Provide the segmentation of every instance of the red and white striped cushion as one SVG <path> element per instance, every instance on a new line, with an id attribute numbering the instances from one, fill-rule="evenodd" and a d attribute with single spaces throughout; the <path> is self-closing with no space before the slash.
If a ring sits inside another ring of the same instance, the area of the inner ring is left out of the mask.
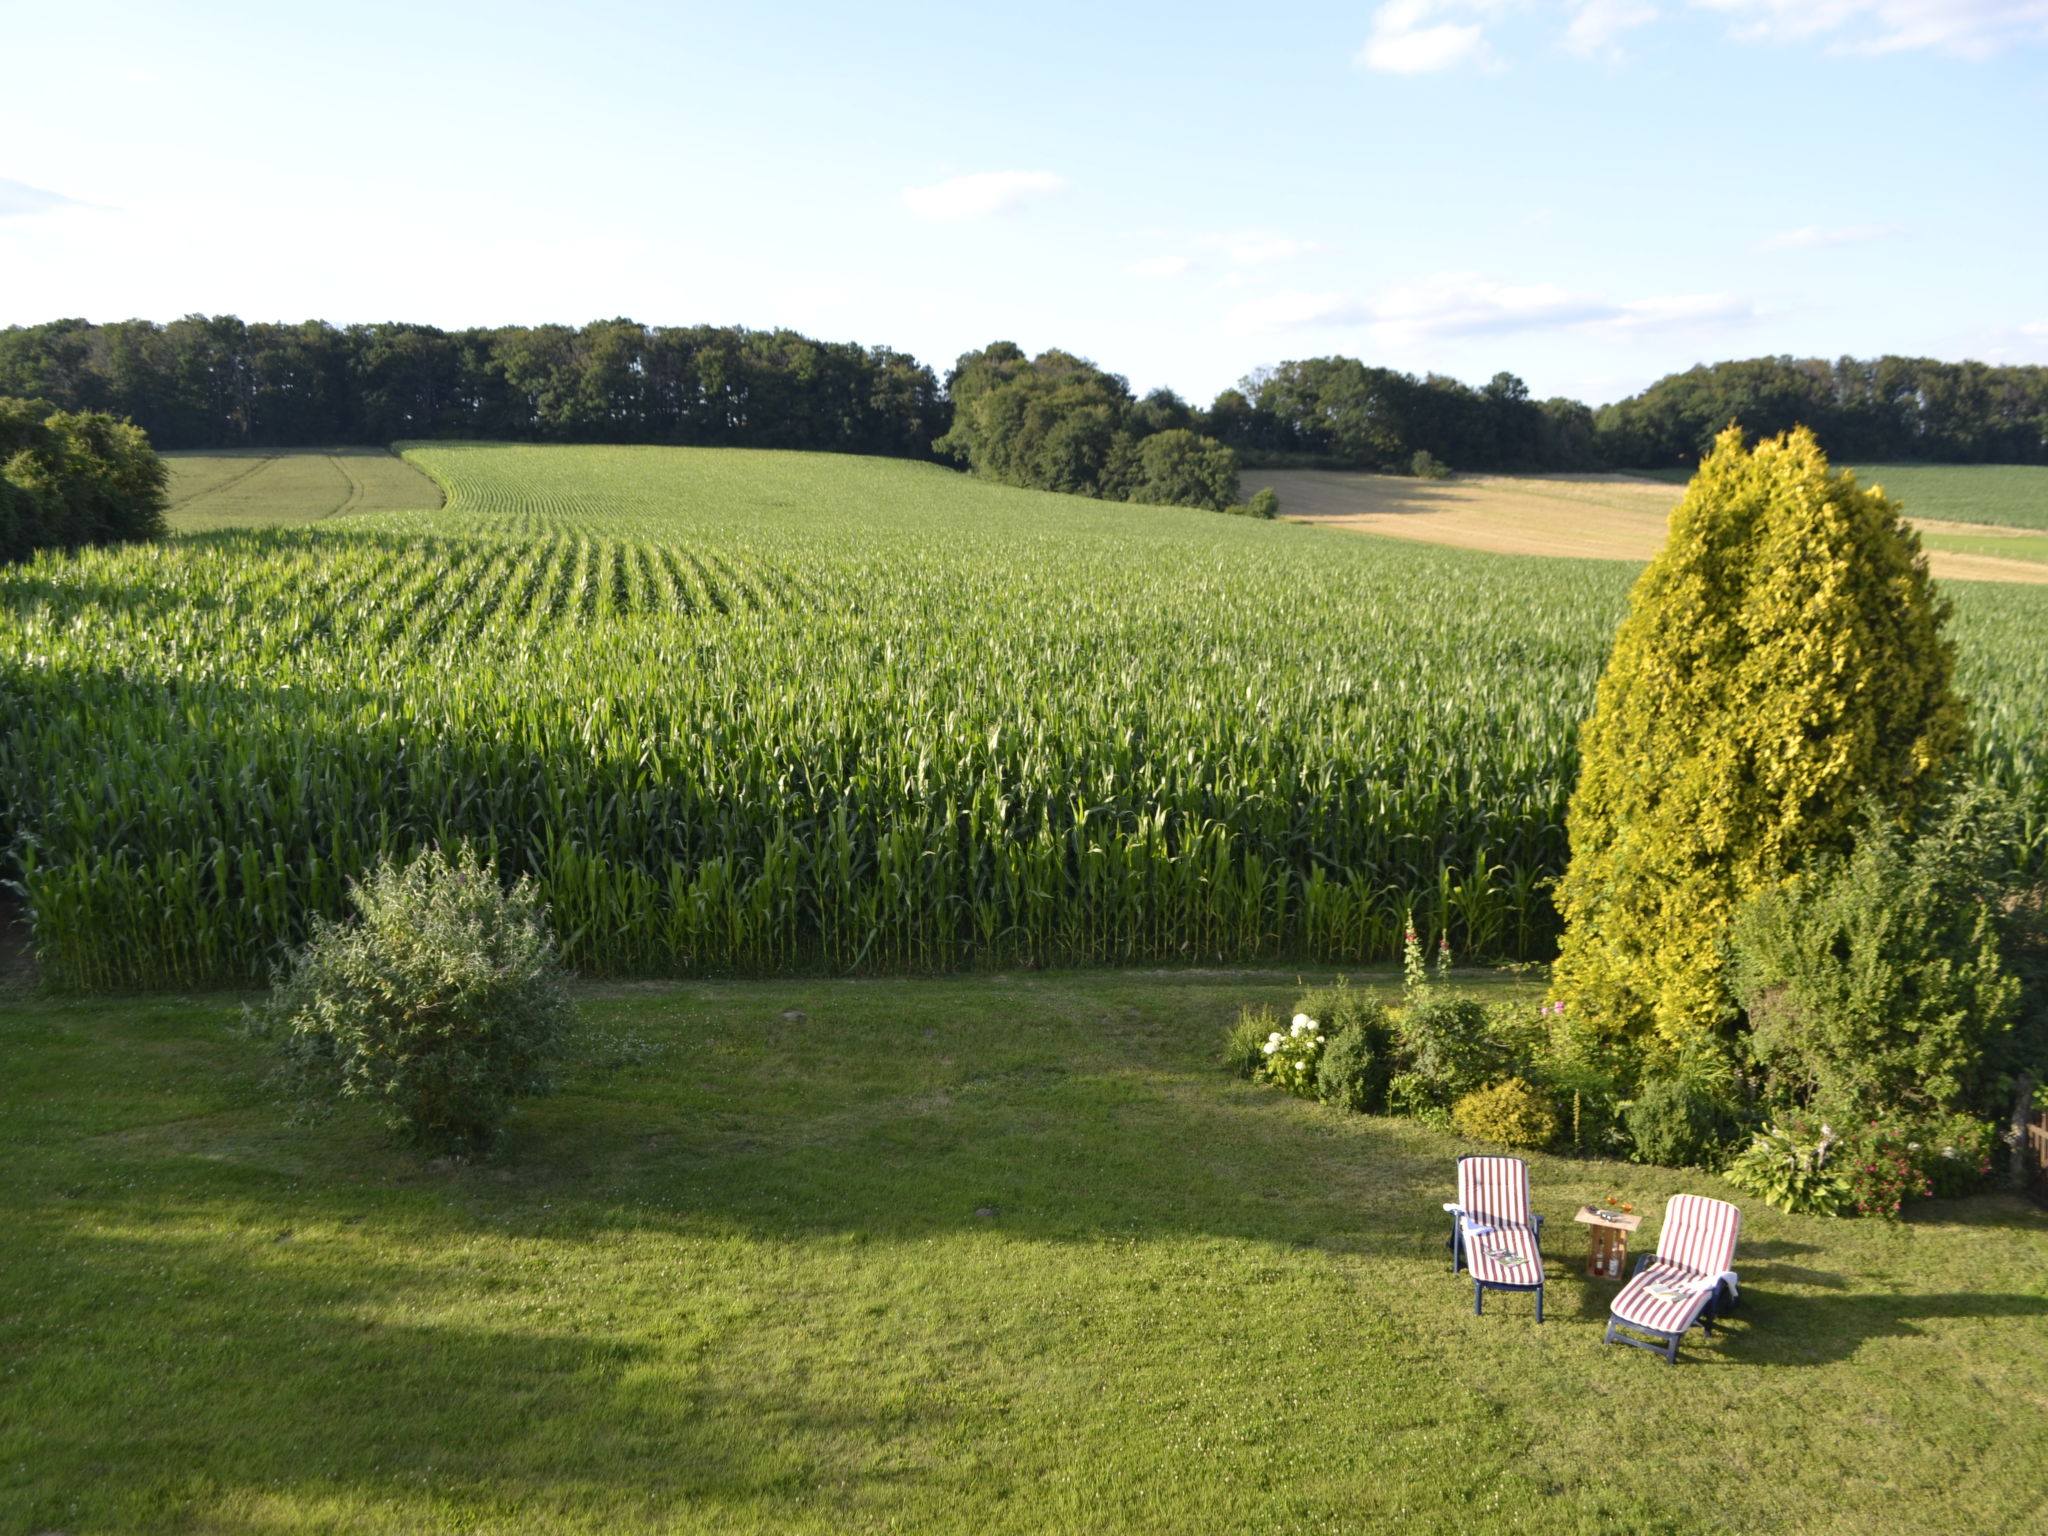
<path id="1" fill-rule="evenodd" d="M 1466 1156 L 1458 1162 L 1458 1202 L 1471 1221 L 1479 1224 L 1528 1225 L 1530 1221 L 1530 1201 L 1527 1165 L 1523 1159 L 1498 1156 Z"/>
<path id="2" fill-rule="evenodd" d="M 1526 1224 L 1499 1224 L 1493 1231 L 1477 1235 L 1468 1235 L 1465 1240 L 1467 1264 L 1474 1279 L 1485 1283 L 1515 1286 L 1535 1286 L 1543 1280 L 1542 1262 L 1534 1228 Z M 1495 1252 L 1511 1252 L 1521 1257 L 1522 1263 L 1509 1264 L 1493 1257 Z"/>
<path id="3" fill-rule="evenodd" d="M 1669 1201 L 1657 1248 L 1658 1259 L 1699 1275 L 1714 1277 L 1733 1268 L 1741 1218 L 1739 1207 L 1727 1202 L 1701 1196 L 1680 1194 Z"/>
<path id="4" fill-rule="evenodd" d="M 1727 1202 L 1691 1195 L 1677 1195 L 1668 1204 L 1655 1259 L 1625 1286 L 1611 1307 L 1618 1321 L 1653 1331 L 1675 1334 L 1689 1327 L 1712 1296 L 1716 1278 L 1732 1269 L 1740 1224 L 1740 1209 Z M 1650 1291 L 1656 1286 L 1685 1286 L 1683 1295 L 1656 1297 Z"/>

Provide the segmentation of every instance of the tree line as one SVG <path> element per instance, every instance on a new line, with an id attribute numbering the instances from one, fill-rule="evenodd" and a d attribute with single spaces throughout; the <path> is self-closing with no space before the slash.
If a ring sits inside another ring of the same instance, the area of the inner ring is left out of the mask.
<path id="1" fill-rule="evenodd" d="M 136 320 L 106 324 L 67 320 L 0 331 L 0 395 L 43 397 L 69 409 L 114 411 L 133 420 L 163 449 L 364 444 L 443 437 L 565 442 L 701 444 L 926 457 L 951 420 L 934 371 L 894 349 L 813 340 L 794 332 L 708 326 L 660 329 L 624 319 L 569 326 L 475 328 L 452 332 L 417 324 L 250 323 L 231 316 L 193 316 L 164 324 Z"/>
<path id="2" fill-rule="evenodd" d="M 1604 407 L 1596 417 L 1596 450 L 1603 459 L 1622 467 L 1692 466 L 1712 448 L 1716 435 L 1734 422 L 1753 440 L 1806 426 L 1832 458 L 1849 462 L 1899 460 L 1978 463 L 2048 464 L 2048 368 L 1886 356 L 1870 360 L 1770 357 L 1703 365 L 1665 377 L 1635 396 Z"/>
<path id="3" fill-rule="evenodd" d="M 1731 422 L 1753 439 L 1805 425 L 1837 459 L 2048 463 L 2048 368 L 1897 357 L 1828 360 L 1771 357 L 1696 366 L 1597 410 L 1571 398 L 1535 399 L 1520 378 L 1503 371 L 1477 387 L 1434 373 L 1419 376 L 1336 355 L 1260 368 L 1201 408 L 1164 389 L 1136 399 L 1123 377 L 1056 348 L 1031 357 L 1006 341 L 961 356 L 944 379 L 907 352 L 739 327 L 650 327 L 631 320 L 449 331 L 418 324 L 257 323 L 196 314 L 169 323 L 68 320 L 0 330 L 0 393 L 129 417 L 161 448 L 278 447 L 442 437 L 795 448 L 953 460 L 1012 483 L 1118 498 L 1187 500 L 1207 506 L 1235 497 L 1236 466 L 1318 465 L 1410 473 L 1421 455 L 1459 470 L 1558 470 L 1692 466 Z"/>

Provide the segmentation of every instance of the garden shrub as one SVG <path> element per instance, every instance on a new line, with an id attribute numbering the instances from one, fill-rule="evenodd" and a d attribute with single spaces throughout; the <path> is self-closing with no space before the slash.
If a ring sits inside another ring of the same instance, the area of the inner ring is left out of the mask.
<path id="1" fill-rule="evenodd" d="M 1564 924 L 1552 993 L 1650 1054 L 1716 1033 L 1730 1008 L 1721 954 L 1739 901 L 1845 846 L 1877 794 L 1887 815 L 1904 816 L 1935 798 L 1967 737 L 1964 705 L 1952 686 L 1956 652 L 1942 631 L 1948 612 L 1929 579 L 1917 536 L 1887 497 L 1831 470 L 1814 436 L 1803 429 L 1746 450 L 1738 429 L 1720 436 L 1671 517 L 1666 544 L 1635 585 L 1581 741 L 1581 769 L 1566 816 L 1571 858 L 1555 897 Z"/>
<path id="2" fill-rule="evenodd" d="M 1308 990 L 1298 996 L 1293 1012 L 1305 1015 L 1318 1023 L 1326 1035 L 1336 1036 L 1360 1027 L 1374 1034 L 1384 1043 L 1391 1043 L 1392 1025 L 1388 1007 L 1375 993 L 1354 988 L 1346 977 L 1339 977 L 1333 984 Z"/>
<path id="3" fill-rule="evenodd" d="M 1731 1107 L 1692 1083 L 1668 1078 L 1646 1080 L 1624 1112 L 1627 1134 L 1633 1145 L 1632 1160 L 1669 1167 L 1699 1167 L 1716 1170 L 1726 1159 L 1727 1150 L 1741 1130 Z"/>
<path id="4" fill-rule="evenodd" d="M 1509 1070 L 1508 1055 L 1492 1031 L 1488 1010 L 1472 999 L 1451 997 L 1430 989 L 1415 998 L 1402 1012 L 1396 1024 L 1398 1045 L 1411 1073 L 1427 1080 L 1444 1103 L 1499 1079 Z"/>
<path id="5" fill-rule="evenodd" d="M 1413 1117 L 1433 1125 L 1447 1126 L 1450 1097 L 1438 1082 L 1420 1073 L 1402 1072 L 1389 1077 L 1385 1100 L 1388 1114 Z"/>
<path id="6" fill-rule="evenodd" d="M 548 1092 L 575 1015 L 537 890 L 524 877 L 509 893 L 475 851 L 464 848 L 451 859 L 432 847 L 403 865 L 386 859 L 350 890 L 354 922 L 315 919 L 310 941 L 289 959 L 264 1010 L 251 1018 L 252 1033 L 278 1040 L 284 1084 L 307 1114 L 348 1098 L 370 1102 L 393 1133 L 424 1149 L 470 1154 L 489 1146 L 518 1097 Z"/>
<path id="7" fill-rule="evenodd" d="M 1847 1194 L 1846 1213 L 1896 1220 L 1906 1199 L 1931 1193 L 1931 1182 L 1916 1164 L 1917 1146 L 1908 1127 L 1897 1122 L 1875 1121 L 1856 1128 L 1846 1135 L 1834 1161 Z"/>
<path id="8" fill-rule="evenodd" d="M 1450 1110 L 1450 1125 L 1461 1137 L 1515 1148 L 1538 1149 L 1551 1145 L 1559 1136 L 1562 1124 L 1556 1107 L 1544 1093 L 1517 1077 L 1459 1097 Z"/>
<path id="9" fill-rule="evenodd" d="M 1246 515 L 1256 519 L 1271 520 L 1276 517 L 1279 507 L 1279 500 L 1275 491 L 1270 488 L 1263 488 L 1253 494 L 1246 504 Z"/>
<path id="10" fill-rule="evenodd" d="M 1929 1116 L 1914 1125 L 1909 1145 L 1916 1167 L 1927 1180 L 1929 1194 L 1939 1198 L 1956 1198 L 1982 1188 L 1995 1167 L 1996 1154 L 2004 1145 L 1998 1127 L 1966 1114 L 1949 1113 Z"/>
<path id="11" fill-rule="evenodd" d="M 1854 1198 L 1843 1176 L 1844 1150 L 1832 1127 L 1796 1116 L 1782 1124 L 1773 1124 L 1756 1133 L 1749 1145 L 1731 1160 L 1723 1175 L 1731 1185 L 1762 1197 L 1769 1205 L 1792 1214 L 1839 1215 L 1852 1208 Z"/>
<path id="12" fill-rule="evenodd" d="M 1823 860 L 1808 876 L 1759 890 L 1738 909 L 1731 933 L 1729 972 L 1732 988 L 1749 1016 L 1751 1055 L 1768 1072 L 1774 1092 L 1855 1123 L 1977 1104 L 1999 1096 L 1985 1057 L 2012 1028 L 2020 984 L 2001 967 L 1996 879 L 2004 855 L 2003 816 L 1987 815 L 1982 797 L 1965 796 L 1912 835 L 1874 808 L 1847 858 Z"/>
<path id="13" fill-rule="evenodd" d="M 1324 1048 L 1318 1067 L 1318 1094 L 1323 1100 L 1356 1112 L 1375 1112 L 1385 1106 L 1387 1085 L 1391 1072 L 1391 1061 L 1384 1037 L 1367 1028 L 1353 1027 L 1335 1035 Z"/>
<path id="14" fill-rule="evenodd" d="M 1279 1028 L 1280 1020 L 1271 1006 L 1243 1007 L 1227 1033 L 1221 1063 L 1236 1076 L 1249 1080 L 1259 1075 L 1266 1062 L 1266 1055 L 1263 1049 L 1269 1038 Z"/>
<path id="15" fill-rule="evenodd" d="M 1546 1058 L 1537 1063 L 1537 1080 L 1558 1107 L 1561 1123 L 1560 1139 L 1580 1154 L 1611 1155 L 1625 1150 L 1631 1144 L 1623 1122 L 1622 1099 L 1617 1080 L 1611 1073 L 1591 1063 L 1573 1058 Z"/>

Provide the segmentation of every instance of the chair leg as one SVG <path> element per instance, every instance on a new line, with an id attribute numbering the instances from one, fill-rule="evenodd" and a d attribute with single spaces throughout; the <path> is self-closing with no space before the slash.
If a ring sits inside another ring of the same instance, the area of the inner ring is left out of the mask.
<path id="1" fill-rule="evenodd" d="M 1483 1285 L 1474 1280 L 1475 1315 L 1483 1315 Z"/>
<path id="2" fill-rule="evenodd" d="M 1544 1291 L 1540 1284 L 1535 1291 L 1535 1323 L 1540 1324 L 1543 1319 L 1543 1303 Z"/>

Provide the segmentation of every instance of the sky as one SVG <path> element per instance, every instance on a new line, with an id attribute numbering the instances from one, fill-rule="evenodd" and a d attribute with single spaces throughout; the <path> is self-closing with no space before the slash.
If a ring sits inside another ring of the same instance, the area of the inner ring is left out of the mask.
<path id="1" fill-rule="evenodd" d="M 993 339 L 1064 349 L 1203 403 L 1256 367 L 1331 353 L 1479 382 L 1508 369 L 1536 391 L 1602 403 L 1697 362 L 1780 353 L 2048 362 L 2048 0 L 1394 0 L 1367 4 L 699 5 L 456 3 L 31 5 L 0 0 L 0 28 L 18 65 L 0 102 L 0 325 L 232 312 L 250 320 L 419 321 L 448 327 L 598 320 L 774 326 L 908 350 L 938 368 Z"/>

